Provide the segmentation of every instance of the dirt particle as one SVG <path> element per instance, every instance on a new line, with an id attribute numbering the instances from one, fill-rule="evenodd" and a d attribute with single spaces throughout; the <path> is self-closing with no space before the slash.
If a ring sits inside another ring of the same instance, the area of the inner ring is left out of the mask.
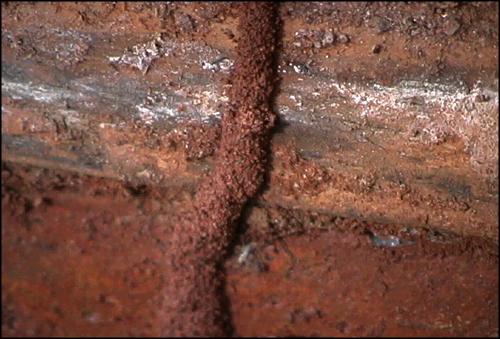
<path id="1" fill-rule="evenodd" d="M 211 126 L 197 123 L 189 123 L 183 126 L 180 126 L 170 133 L 167 137 L 168 143 L 175 148 L 180 147 L 183 151 L 187 160 L 199 160 L 212 155 L 217 147 L 220 134 L 220 125 Z"/>
<path id="2" fill-rule="evenodd" d="M 450 18 L 452 19 L 447 20 L 444 26 L 444 32 L 447 36 L 451 36 L 457 33 L 461 26 L 459 22 L 454 18 Z"/>
<path id="3" fill-rule="evenodd" d="M 191 33 L 195 31 L 197 27 L 197 23 L 196 21 L 191 15 L 183 13 L 178 13 L 175 17 L 175 21 L 177 25 L 183 33 Z"/>
<path id="4" fill-rule="evenodd" d="M 348 333 L 349 333 L 349 327 L 348 323 L 344 321 L 341 321 L 336 324 L 336 328 L 339 332 L 343 334 Z"/>
<path id="5" fill-rule="evenodd" d="M 382 50 L 382 46 L 379 44 L 377 44 L 373 46 L 372 49 L 372 53 L 375 54 L 379 54 Z"/>
<path id="6" fill-rule="evenodd" d="M 478 94 L 475 98 L 475 102 L 487 102 L 491 99 L 490 98 L 488 95 L 484 94 Z"/>
<path id="7" fill-rule="evenodd" d="M 378 34 L 384 33 L 390 31 L 392 27 L 391 23 L 388 19 L 381 17 L 376 20 L 376 25 L 375 27 Z"/>
<path id="8" fill-rule="evenodd" d="M 350 41 L 350 37 L 346 34 L 345 34 L 342 33 L 337 35 L 337 41 L 341 44 L 345 44 L 349 42 Z"/>
<path id="9" fill-rule="evenodd" d="M 289 313 L 287 317 L 289 322 L 292 324 L 300 322 L 304 322 L 308 323 L 312 320 L 315 319 L 319 319 L 323 316 L 322 315 L 321 311 L 313 307 L 308 307 L 310 308 L 302 309 L 296 309 Z"/>

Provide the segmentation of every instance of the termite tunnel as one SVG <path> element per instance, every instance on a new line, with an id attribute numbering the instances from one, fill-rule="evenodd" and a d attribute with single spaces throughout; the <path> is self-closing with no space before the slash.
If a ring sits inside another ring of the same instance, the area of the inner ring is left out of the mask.
<path id="1" fill-rule="evenodd" d="M 236 222 L 248 200 L 256 194 L 263 183 L 266 166 L 270 133 L 276 118 L 271 106 L 275 73 L 273 68 L 276 45 L 276 35 L 279 22 L 276 4 L 264 2 L 239 3 L 239 33 L 234 70 L 231 75 L 230 102 L 224 113 L 222 121 L 222 132 L 213 170 L 200 184 L 192 204 L 176 216 L 175 226 L 165 231 L 165 264 L 170 265 L 174 273 L 165 278 L 161 295 L 162 300 L 158 315 L 162 322 L 162 335 L 179 336 L 220 336 L 229 335 L 231 330 L 224 305 L 223 287 L 224 277 L 220 267 L 235 234 Z"/>

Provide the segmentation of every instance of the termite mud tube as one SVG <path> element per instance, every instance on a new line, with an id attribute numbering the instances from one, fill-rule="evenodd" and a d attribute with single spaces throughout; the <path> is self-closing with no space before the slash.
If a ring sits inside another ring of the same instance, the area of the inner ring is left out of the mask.
<path id="1" fill-rule="evenodd" d="M 213 171 L 202 182 L 188 211 L 179 215 L 168 241 L 166 264 L 171 266 L 174 273 L 164 279 L 163 302 L 160 312 L 162 320 L 162 335 L 177 336 L 223 336 L 229 334 L 223 299 L 223 273 L 220 268 L 236 228 L 235 222 L 239 217 L 247 200 L 256 194 L 264 179 L 270 133 L 276 118 L 271 108 L 274 79 L 273 60 L 276 42 L 276 29 L 278 25 L 277 5 L 272 2 L 239 3 L 239 34 L 235 64 L 231 77 L 230 103 L 223 115 L 221 138 Z"/>

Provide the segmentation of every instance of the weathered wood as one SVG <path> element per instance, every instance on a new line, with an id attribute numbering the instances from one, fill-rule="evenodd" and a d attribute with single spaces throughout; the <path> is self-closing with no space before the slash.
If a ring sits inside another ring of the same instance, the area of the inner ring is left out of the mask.
<path id="1" fill-rule="evenodd" d="M 302 209 L 322 210 L 369 219 L 449 228 L 455 231 L 497 238 L 498 230 L 498 5 L 493 3 L 467 4 L 440 9 L 431 4 L 411 4 L 315 3 L 311 5 L 289 3 L 282 6 L 284 45 L 279 67 L 282 78 L 275 108 L 280 113 L 280 128 L 273 141 L 274 156 L 271 185 L 263 197 L 276 203 Z M 225 81 L 232 65 L 236 22 L 229 4 L 205 4 L 187 3 L 126 5 L 94 4 L 92 10 L 85 4 L 18 3 L 2 7 L 2 159 L 78 171 L 82 173 L 164 185 L 193 184 L 211 165 L 211 157 L 187 161 L 183 149 L 190 146 L 187 122 L 195 122 L 209 129 L 215 128 L 226 105 L 229 86 Z M 295 148 L 303 161 L 288 163 L 288 151 Z M 209 138 L 201 134 L 195 134 L 190 139 Z M 306 190 L 311 181 L 317 186 L 314 190 Z M 310 167 L 319 168 L 316 172 L 305 171 Z"/>

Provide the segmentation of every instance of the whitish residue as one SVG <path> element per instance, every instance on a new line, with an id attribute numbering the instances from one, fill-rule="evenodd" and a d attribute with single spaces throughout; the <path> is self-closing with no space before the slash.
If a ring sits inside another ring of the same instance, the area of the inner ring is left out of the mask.
<path id="1" fill-rule="evenodd" d="M 165 106 L 157 105 L 148 107 L 141 104 L 136 106 L 137 111 L 139 117 L 145 124 L 150 125 L 162 118 L 169 118 L 167 117 L 173 118 L 177 117 L 179 113 L 177 110 Z"/>
<path id="2" fill-rule="evenodd" d="M 393 86 L 385 86 L 376 83 L 364 85 L 348 82 L 338 82 L 329 78 L 322 80 L 319 76 L 315 81 L 298 79 L 285 92 L 294 93 L 287 98 L 294 108 L 294 113 L 303 116 L 302 121 L 316 124 L 325 117 L 337 116 L 341 121 L 345 117 L 361 121 L 370 120 L 378 121 L 389 126 L 406 127 L 401 135 L 411 141 L 417 141 L 427 144 L 439 144 L 451 136 L 458 136 L 462 138 L 469 153 L 472 165 L 479 170 L 489 168 L 489 173 L 493 176 L 498 175 L 498 168 L 490 165 L 498 160 L 498 92 L 484 88 L 478 80 L 471 90 L 463 83 L 441 83 L 425 81 L 403 81 Z"/>
<path id="3" fill-rule="evenodd" d="M 188 63 L 194 60 L 202 69 L 214 72 L 229 72 L 234 62 L 227 57 L 221 56 L 220 52 L 213 48 L 196 43 L 190 42 L 180 42 L 168 39 L 163 35 L 159 33 L 154 35 L 153 39 L 140 44 L 135 45 L 125 50 L 121 56 L 108 56 L 109 63 L 128 65 L 138 69 L 145 74 L 148 70 L 154 60 L 163 57 L 167 57 L 175 54 L 176 57 L 185 56 L 189 54 L 192 55 L 183 59 Z"/>
<path id="4" fill-rule="evenodd" d="M 31 83 L 19 83 L 7 81 L 2 78 L 2 94 L 7 94 L 11 97 L 18 100 L 24 99 L 28 99 L 47 104 L 52 104 L 56 107 L 52 112 L 56 112 L 62 116 L 66 125 L 72 127 L 77 127 L 88 122 L 84 119 L 83 119 L 78 111 L 67 109 L 65 103 L 69 99 L 79 99 L 86 98 L 84 94 L 75 92 L 68 90 L 53 87 L 46 85 L 35 85 Z M 10 111 L 2 106 L 2 114 L 10 114 Z M 36 126 L 31 126 L 32 129 L 36 129 Z"/>
<path id="5" fill-rule="evenodd" d="M 54 29 L 54 33 L 57 38 L 54 46 L 49 47 L 48 51 L 50 54 L 50 49 L 52 47 L 58 61 L 66 65 L 72 65 L 82 61 L 87 53 L 92 39 L 89 35 L 72 30 L 60 31 Z"/>
<path id="6" fill-rule="evenodd" d="M 355 84 L 332 82 L 329 87 L 335 89 L 342 95 L 351 99 L 353 103 L 360 106 L 360 116 L 375 117 L 381 115 L 394 113 L 394 111 L 409 110 L 418 113 L 416 117 L 425 119 L 430 117 L 429 115 L 431 111 L 437 111 L 446 115 L 451 115 L 464 109 L 470 111 L 476 106 L 475 100 L 476 96 L 482 92 L 481 83 L 478 81 L 470 92 L 464 85 L 460 86 L 455 85 L 415 81 L 403 81 L 394 86 L 383 86 L 379 84 L 373 84 L 370 86 L 359 86 Z M 492 102 L 499 95 L 490 91 L 489 94 L 494 96 Z M 420 109 L 424 107 L 429 109 Z"/>
<path id="7" fill-rule="evenodd" d="M 22 83 L 9 81 L 3 78 L 2 79 L 2 94 L 6 94 L 17 100 L 22 99 L 28 99 L 40 102 L 49 103 L 58 103 L 62 104 L 66 99 L 78 99 L 85 100 L 85 95 L 81 93 L 73 91 L 42 84 L 34 84 L 31 82 Z"/>
<path id="8" fill-rule="evenodd" d="M 110 62 L 116 64 L 122 64 L 129 65 L 138 69 L 144 73 L 147 72 L 152 62 L 162 56 L 168 56 L 173 50 L 167 46 L 166 46 L 160 34 L 157 34 L 154 39 L 141 44 L 135 45 L 128 49 L 121 56 L 113 57 L 108 57 Z"/>
<path id="9" fill-rule="evenodd" d="M 167 95 L 161 91 L 154 91 L 144 99 L 142 104 L 136 105 L 139 118 L 148 125 L 167 119 L 172 119 L 176 121 L 182 121 L 197 120 L 206 122 L 212 119 L 220 119 L 221 113 L 219 109 L 224 107 L 223 105 L 229 101 L 228 97 L 214 84 L 207 86 L 194 86 L 188 91 L 180 89 L 175 92 L 175 97 L 180 99 L 176 99 L 171 95 Z"/>
<path id="10" fill-rule="evenodd" d="M 386 236 L 385 237 L 377 235 L 373 233 L 370 233 L 370 238 L 373 244 L 378 247 L 391 247 L 391 248 L 405 245 L 409 245 L 414 244 L 414 241 L 409 240 L 405 240 L 392 235 Z"/>
<path id="11" fill-rule="evenodd" d="M 146 124 L 150 125 L 156 122 L 160 122 L 166 119 L 172 119 L 176 121 L 187 121 L 191 120 L 206 121 L 221 118 L 221 110 L 229 100 L 225 93 L 225 87 L 221 87 L 214 84 L 193 86 L 188 89 L 180 89 L 169 95 L 167 91 L 159 90 L 153 91 L 140 102 L 135 104 L 136 116 Z M 65 103 L 69 100 L 87 103 L 99 102 L 100 98 L 113 99 L 118 102 L 126 100 L 103 90 L 98 90 L 79 81 L 72 84 L 75 89 L 66 89 L 45 84 L 21 83 L 2 79 L 2 94 L 17 100 L 31 100 L 45 104 L 55 105 L 63 116 L 67 111 Z"/>
<path id="12" fill-rule="evenodd" d="M 208 62 L 202 61 L 202 68 L 206 70 L 209 70 L 213 72 L 218 72 L 229 73 L 234 64 L 234 62 L 228 58 L 226 57 L 220 57 L 211 62 Z"/>
<path id="13" fill-rule="evenodd" d="M 239 255 L 237 260 L 240 265 L 242 265 L 246 263 L 252 254 L 255 249 L 255 245 L 254 243 L 250 243 L 246 245 L 245 245 L 242 247 Z"/>
<path id="14" fill-rule="evenodd" d="M 412 119 L 408 127 L 408 132 L 419 131 L 418 137 L 414 138 L 425 143 L 437 144 L 443 142 L 448 137 L 454 135 L 461 137 L 471 156 L 471 163 L 477 168 L 481 168 L 483 163 L 498 160 L 498 93 L 482 88 L 481 82 L 477 82 L 470 91 L 464 85 L 458 86 L 436 83 L 409 81 L 405 81 L 394 87 L 387 87 L 376 84 L 369 87 L 352 86 L 348 87 L 344 84 L 332 84 L 341 94 L 351 99 L 353 103 L 359 107 L 359 114 L 363 117 L 385 121 L 398 121 L 395 119 Z M 481 96 L 489 98 L 485 101 L 476 99 Z"/>

